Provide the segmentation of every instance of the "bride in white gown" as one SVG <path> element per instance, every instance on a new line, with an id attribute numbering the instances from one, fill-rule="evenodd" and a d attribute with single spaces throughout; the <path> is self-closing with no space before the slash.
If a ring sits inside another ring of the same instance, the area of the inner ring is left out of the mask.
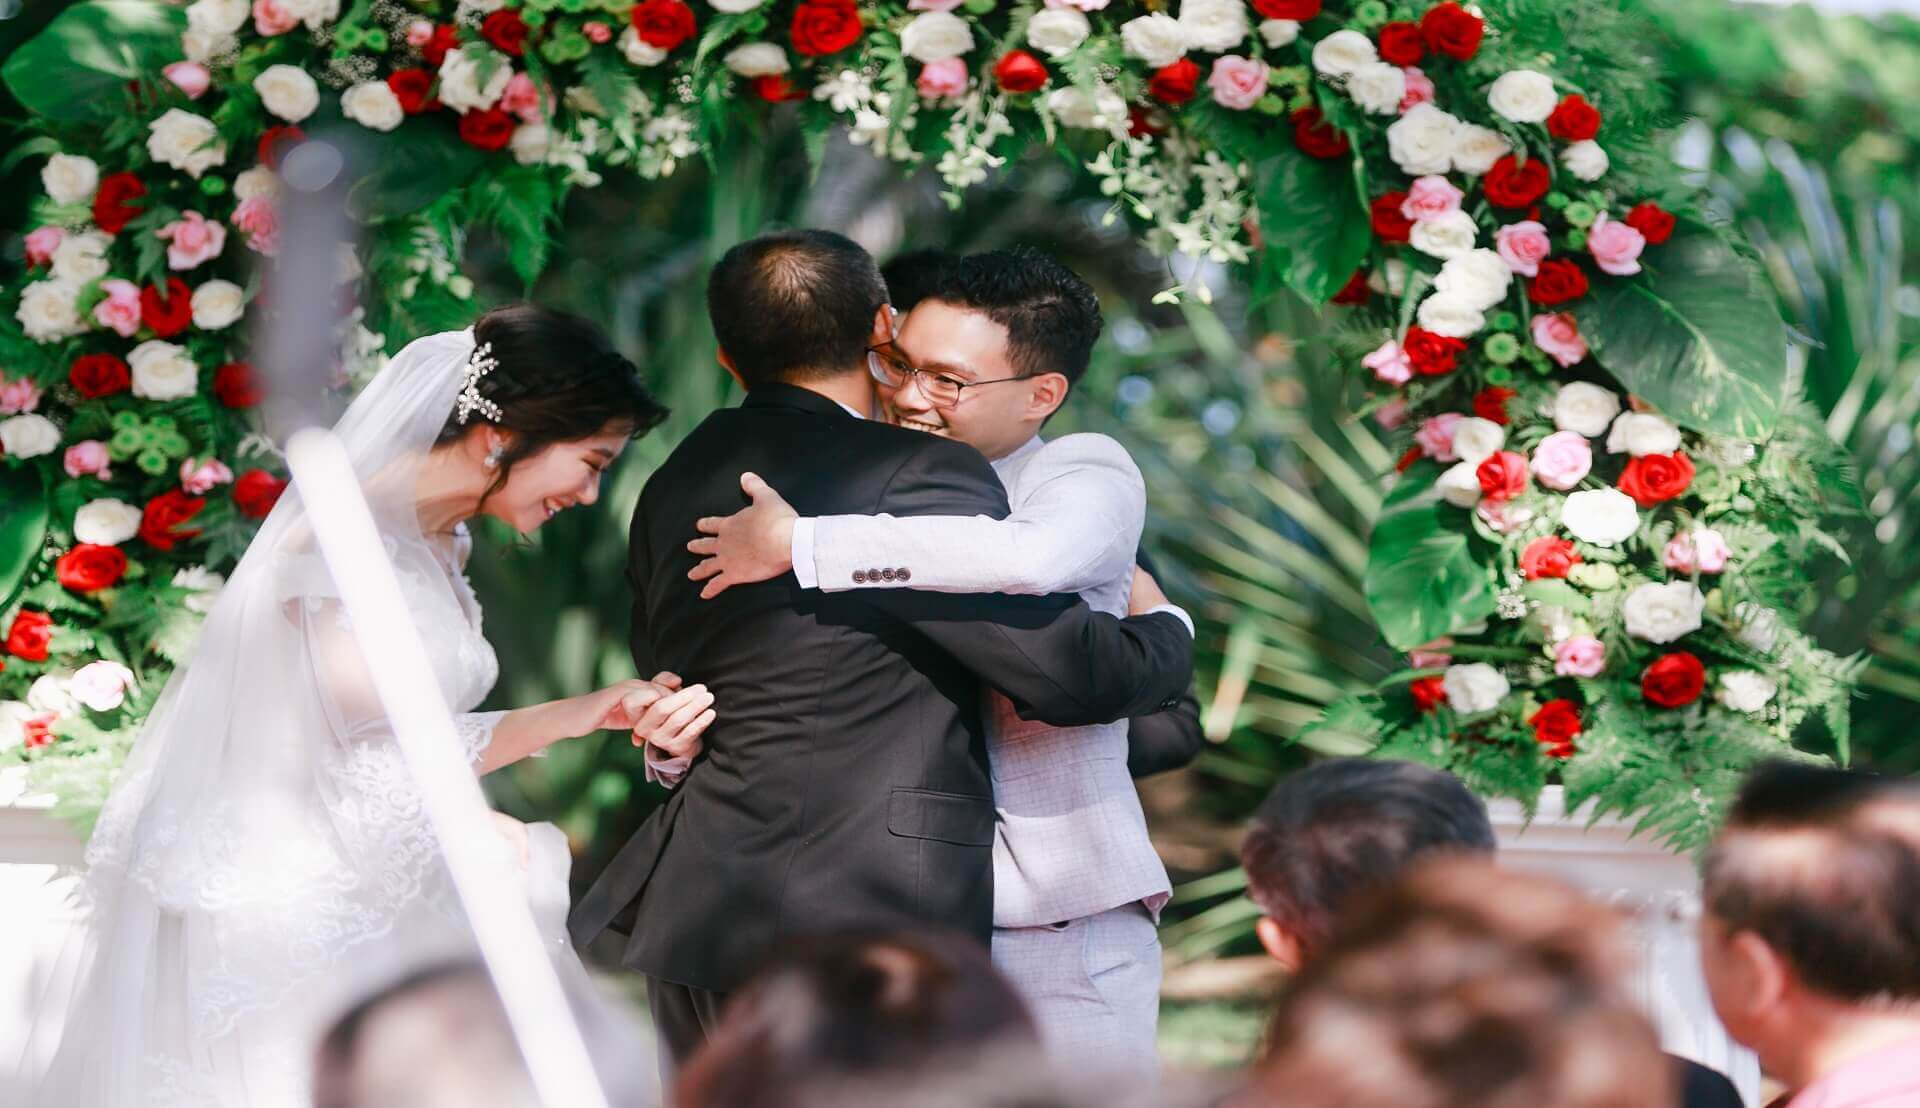
<path id="1" fill-rule="evenodd" d="M 413 782 L 374 693 L 332 578 L 317 550 L 296 489 L 276 506 L 209 615 L 193 660 L 175 673 L 147 722 L 90 840 L 82 892 L 90 925 L 57 966 L 49 989 L 72 1003 L 44 1005 L 29 1056 L 54 1058 L 34 1102 L 49 1106 L 285 1108 L 308 1104 L 310 1055 L 324 1021 L 354 993 L 424 958 L 466 949 L 470 936 Z M 499 674 L 464 567 L 467 518 L 486 513 L 528 534 L 561 509 L 596 501 L 600 476 L 627 444 L 665 416 L 628 364 L 587 321 L 523 304 L 486 313 L 471 330 L 433 335 L 406 346 L 338 422 L 475 772 L 487 773 L 569 737 L 646 723 L 652 734 L 667 716 L 689 744 L 713 717 L 702 689 L 680 690 L 670 674 L 515 711 L 475 713 Z M 569 854 L 557 828 L 502 823 L 521 846 L 529 895 L 555 954 L 570 959 L 564 931 Z"/>

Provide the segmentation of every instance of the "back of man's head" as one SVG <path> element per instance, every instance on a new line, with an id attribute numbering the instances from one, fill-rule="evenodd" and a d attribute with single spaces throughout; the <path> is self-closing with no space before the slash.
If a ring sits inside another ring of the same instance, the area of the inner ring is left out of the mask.
<path id="1" fill-rule="evenodd" d="M 875 261 L 862 247 L 836 232 L 805 229 L 771 233 L 736 245 L 725 254 L 710 275 L 707 295 L 710 318 L 718 343 L 748 389 L 782 381 L 797 382 L 864 370 L 863 354 L 871 339 L 876 311 L 888 302 L 887 290 Z"/>
<path id="2" fill-rule="evenodd" d="M 1492 852 L 1497 846 L 1484 803 L 1452 775 L 1413 763 L 1367 759 L 1338 759 L 1324 762 L 1282 778 L 1255 813 L 1240 851 L 1250 898 L 1297 949 L 1293 962 L 1325 943 L 1333 918 L 1356 893 L 1393 881 L 1416 860 L 1441 851 Z"/>
<path id="3" fill-rule="evenodd" d="M 1008 360 L 1023 377 L 1057 372 L 1076 384 L 1084 372 L 1104 323 L 1095 292 L 1074 271 L 1048 255 L 1029 248 L 1019 247 L 964 256 L 925 274 L 920 297 L 978 311 L 1007 329 Z"/>
<path id="4" fill-rule="evenodd" d="M 1920 782 L 1779 761 L 1761 766 L 1749 777 L 1703 866 L 1703 901 L 1711 917 L 1730 934 L 1755 933 L 1788 965 L 1804 987 L 1835 1000 L 1860 1003 L 1920 1004 Z"/>

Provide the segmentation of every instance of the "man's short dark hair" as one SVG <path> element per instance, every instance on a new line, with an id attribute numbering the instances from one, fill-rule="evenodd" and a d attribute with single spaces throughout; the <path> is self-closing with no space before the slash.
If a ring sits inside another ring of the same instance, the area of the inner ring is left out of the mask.
<path id="1" fill-rule="evenodd" d="M 964 256 L 938 272 L 922 298 L 980 311 L 1007 329 L 1010 362 L 1023 377 L 1057 372 L 1075 384 L 1083 375 L 1103 325 L 1098 300 L 1091 287 L 1073 271 L 1042 252 L 1022 247 Z"/>
<path id="2" fill-rule="evenodd" d="M 863 354 L 870 340 L 875 310 L 888 302 L 886 286 L 872 257 L 862 247 L 841 235 L 823 230 L 807 229 L 771 233 L 736 245 L 725 254 L 709 276 L 707 300 L 715 336 L 749 389 L 779 381 L 799 381 L 863 370 Z"/>
<path id="3" fill-rule="evenodd" d="M 900 312 L 908 311 L 938 285 L 944 270 L 958 260 L 958 255 L 948 251 L 935 249 L 923 249 L 910 251 L 897 255 L 880 268 L 893 306 Z"/>
<path id="4" fill-rule="evenodd" d="M 1250 898 L 1311 951 L 1327 938 L 1334 917 L 1357 892 L 1396 880 L 1415 860 L 1440 851 L 1492 852 L 1497 846 L 1484 803 L 1451 774 L 1412 763 L 1369 759 L 1337 759 L 1283 777 L 1256 811 L 1240 851 Z"/>
<path id="5" fill-rule="evenodd" d="M 1709 911 L 1732 930 L 1754 932 L 1790 963 L 1809 988 L 1847 1001 L 1920 1001 L 1920 782 L 1805 764 L 1773 762 L 1756 767 L 1743 787 L 1723 828 L 1703 864 L 1703 899 Z"/>

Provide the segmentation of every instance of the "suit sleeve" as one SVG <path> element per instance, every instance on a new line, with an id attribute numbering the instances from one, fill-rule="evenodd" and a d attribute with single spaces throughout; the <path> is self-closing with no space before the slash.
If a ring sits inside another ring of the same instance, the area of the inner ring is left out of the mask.
<path id="1" fill-rule="evenodd" d="M 1207 745 L 1200 714 L 1200 706 L 1195 689 L 1190 686 L 1172 709 L 1131 718 L 1129 728 L 1127 765 L 1131 776 L 1138 778 L 1182 768 L 1190 764 Z M 1135 554 L 1136 563 L 1158 579 L 1158 571 L 1143 545 Z"/>
<path id="2" fill-rule="evenodd" d="M 1191 636 L 1179 618 L 1162 613 L 1123 620 L 1094 611 L 1076 597 L 930 593 L 917 590 L 871 590 L 856 594 L 862 601 L 912 626 L 1013 701 L 1023 715 L 1061 727 L 1103 723 L 1173 707 L 1191 678 Z M 985 460 L 965 446 L 934 439 L 906 459 L 888 483 L 878 510 L 895 515 L 984 515 L 1001 520 L 1009 513 L 1005 492 Z"/>
<path id="3" fill-rule="evenodd" d="M 648 598 L 651 579 L 651 552 L 646 525 L 647 504 L 644 496 L 637 507 L 630 532 L 627 575 L 632 594 L 630 647 L 637 674 L 643 678 L 650 678 L 659 671 L 651 634 Z M 643 753 L 646 779 L 670 789 L 678 785 L 691 766 L 692 759 L 686 756 L 670 757 L 649 745 Z"/>

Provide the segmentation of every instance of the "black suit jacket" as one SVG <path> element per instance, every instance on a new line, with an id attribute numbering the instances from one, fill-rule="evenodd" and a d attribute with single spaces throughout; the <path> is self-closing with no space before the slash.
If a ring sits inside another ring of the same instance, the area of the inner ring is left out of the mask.
<path id="1" fill-rule="evenodd" d="M 665 805 L 649 818 L 580 902 L 570 923 L 577 943 L 631 925 L 622 963 L 658 979 L 715 991 L 730 991 L 786 936 L 829 929 L 945 926 L 990 938 L 994 811 L 981 716 L 981 681 L 1001 690 L 1030 716 L 1060 725 L 1104 722 L 1171 706 L 1190 680 L 1190 638 L 1178 619 L 1164 614 L 1124 621 L 1094 613 L 1074 597 L 957 596 L 905 590 L 803 591 L 791 574 L 702 601 L 686 575 L 697 559 L 684 548 L 701 516 L 729 514 L 745 504 L 737 483 L 743 469 L 761 474 L 802 514 L 1009 514 L 1005 493 L 985 459 L 966 445 L 854 418 L 829 399 L 796 386 L 755 388 L 742 406 L 708 416 L 648 481 L 632 523 L 629 572 L 635 596 L 633 650 L 640 673 L 671 670 L 714 691 L 718 718 L 704 737 L 706 750 Z"/>

